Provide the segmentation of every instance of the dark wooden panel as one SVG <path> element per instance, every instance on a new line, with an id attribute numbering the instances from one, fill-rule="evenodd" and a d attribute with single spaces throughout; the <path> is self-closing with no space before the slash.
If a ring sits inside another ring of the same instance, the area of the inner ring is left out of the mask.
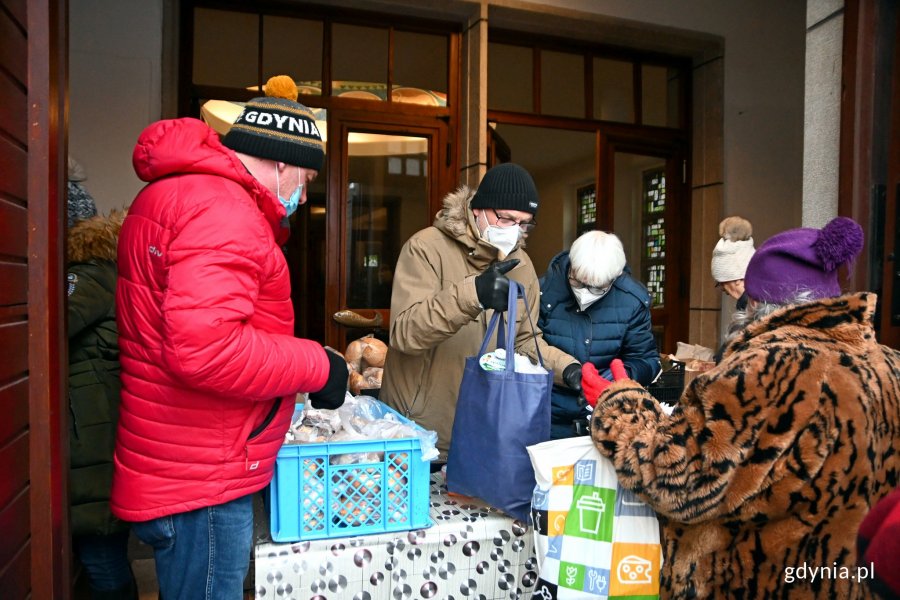
<path id="1" fill-rule="evenodd" d="M 28 359 L 29 391 L 31 571 L 30 592 L 33 597 L 65 600 L 71 596 L 71 550 L 68 514 L 68 411 L 61 399 L 65 398 L 67 376 L 64 281 L 65 277 L 64 246 L 66 151 L 65 113 L 67 86 L 67 3 L 56 0 L 28 0 L 27 10 L 28 134 L 27 182 L 29 223 L 28 278 Z"/>
<path id="2" fill-rule="evenodd" d="M 28 274 L 27 265 L 23 264 L 16 264 L 0 262 L 0 306 L 8 306 L 16 304 L 24 304 L 27 300 L 27 280 Z"/>
<path id="3" fill-rule="evenodd" d="M 17 550 L 28 543 L 28 490 L 26 485 L 10 502 L 2 504 L 3 508 L 0 512 L 0 529 L 3 533 L 3 542 L 0 546 L 0 566 L 14 560 Z"/>
<path id="4" fill-rule="evenodd" d="M 29 542 L 22 548 L 17 553 L 5 571 L 0 570 L 0 590 L 3 590 L 4 598 L 10 600 L 24 600 L 31 597 L 30 595 L 31 588 L 30 584 L 31 572 L 31 546 Z M 24 518 L 28 520 L 27 506 Z"/>
<path id="5" fill-rule="evenodd" d="M 15 381 L 3 385 L 0 389 L 0 414 L 4 415 L 0 422 L 0 447 L 6 446 L 14 436 L 23 432 L 28 426 L 28 379 L 24 377 Z"/>
<path id="6" fill-rule="evenodd" d="M 27 365 L 27 328 L 24 322 L 0 326 L 0 362 L 12 358 L 17 364 L 11 370 L 1 367 L 0 410 L 4 416 L 0 431 L 0 528 L 3 541 L 0 545 L 0 593 L 4 598 L 23 599 L 31 596 L 31 568 L 29 470 L 30 463 L 27 431 L 29 415 L 28 380 L 24 375 Z M 27 66 L 26 37 L 23 29 L 27 19 L 25 0 L 2 0 L 4 9 L 0 11 L 0 127 L 0 188 L 5 196 L 11 196 L 24 203 L 26 197 L 27 167 L 24 150 L 27 143 L 28 106 L 24 90 Z M 15 257 L 27 257 L 27 220 L 24 209 L 0 199 L 0 254 Z M 27 301 L 27 279 L 23 280 L 24 265 L 7 265 L 0 269 L 0 303 Z M 0 310 L 3 324 L 22 320 L 21 308 L 5 306 Z"/>
<path id="7" fill-rule="evenodd" d="M 22 59 L 27 56 L 27 39 L 20 25 L 11 19 L 6 12 L 0 10 L 0 39 L 4 40 L 0 47 L 0 66 L 14 76 L 23 86 L 27 80 L 26 62 Z"/>
<path id="8" fill-rule="evenodd" d="M 0 255 L 25 258 L 27 254 L 27 210 L 23 207 L 0 199 Z M 1 289 L 3 284 L 0 284 Z"/>
<path id="9" fill-rule="evenodd" d="M 24 147 L 16 145 L 7 138 L 0 136 L 0 193 L 10 195 L 16 199 L 24 201 L 27 194 L 27 180 L 24 176 L 27 172 L 27 154 Z"/>
<path id="10" fill-rule="evenodd" d="M 4 98 L 0 105 L 0 128 L 24 146 L 27 141 L 27 121 L 23 118 L 27 111 L 27 98 L 24 90 L 13 82 L 6 73 L 0 71 L 0 98 Z"/>
<path id="11" fill-rule="evenodd" d="M 4 306 L 0 305 L 0 326 L 7 323 L 22 321 L 27 319 L 27 305 L 22 305 Z"/>
<path id="12" fill-rule="evenodd" d="M 28 318 L 28 307 L 22 303 L 17 305 L 9 306 L 0 306 L 0 326 L 18 321 L 23 321 Z M 6 354 L 0 354 L 0 360 L 6 360 Z M 5 348 L 6 346 L 0 345 L 0 348 Z"/>
<path id="13" fill-rule="evenodd" d="M 28 331 L 26 323 L 13 323 L 0 326 L 0 381 L 10 381 L 18 378 L 27 372 L 28 368 L 27 358 L 28 354 Z"/>
<path id="14" fill-rule="evenodd" d="M 1 0 L 0 5 L 4 6 L 23 29 L 26 25 L 26 10 L 27 0 Z"/>

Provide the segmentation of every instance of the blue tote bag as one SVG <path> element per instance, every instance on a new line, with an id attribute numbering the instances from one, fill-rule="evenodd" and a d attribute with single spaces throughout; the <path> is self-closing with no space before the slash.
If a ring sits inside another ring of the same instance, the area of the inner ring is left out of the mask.
<path id="1" fill-rule="evenodd" d="M 554 374 L 550 370 L 545 374 L 519 373 L 514 370 L 517 306 L 517 297 L 522 295 L 536 345 L 536 337 L 523 287 L 511 279 L 507 313 L 509 326 L 505 328 L 503 313 L 495 312 L 491 319 L 478 355 L 467 358 L 458 397 L 447 467 L 447 484 L 450 492 L 477 497 L 519 519 L 527 520 L 535 484 L 535 476 L 526 447 L 550 439 L 550 401 Z M 480 364 L 496 328 L 497 332 L 497 347 L 506 349 L 507 359 L 503 370 L 484 370 Z M 545 366 L 538 347 L 537 352 L 540 365 Z"/>

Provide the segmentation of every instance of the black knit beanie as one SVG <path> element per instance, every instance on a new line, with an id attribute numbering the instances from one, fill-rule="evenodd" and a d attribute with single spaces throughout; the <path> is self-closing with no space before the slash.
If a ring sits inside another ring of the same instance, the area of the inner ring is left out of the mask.
<path id="1" fill-rule="evenodd" d="M 471 208 L 489 208 L 505 210 L 516 210 L 536 214 L 538 207 L 538 194 L 534 181 L 526 169 L 514 163 L 503 163 L 493 167 L 487 171 L 478 188 L 470 204 Z"/>
<path id="2" fill-rule="evenodd" d="M 253 99 L 246 104 L 242 112 L 223 139 L 223 144 L 230 149 L 260 158 L 282 162 L 292 165 L 317 171 L 321 169 L 324 157 L 324 144 L 311 110 L 303 105 L 288 99 L 275 97 L 259 97 Z"/>

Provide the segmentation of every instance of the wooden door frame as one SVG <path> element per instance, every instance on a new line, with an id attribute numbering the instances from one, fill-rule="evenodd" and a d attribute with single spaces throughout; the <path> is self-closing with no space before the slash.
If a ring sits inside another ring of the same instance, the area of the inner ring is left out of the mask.
<path id="1" fill-rule="evenodd" d="M 900 41 L 895 41 L 891 94 L 892 118 L 889 131 L 890 146 L 888 154 L 888 167 L 886 192 L 884 264 L 882 278 L 884 282 L 880 333 L 882 342 L 894 348 L 900 348 Z M 900 40 L 900 16 L 895 23 L 895 40 Z"/>
<path id="2" fill-rule="evenodd" d="M 853 290 L 869 290 L 880 292 L 877 325 L 880 342 L 896 348 L 900 347 L 900 309 L 898 263 L 900 252 L 897 223 L 900 199 L 900 143 L 898 137 L 900 130 L 900 43 L 896 40 L 900 32 L 900 10 L 893 5 L 893 0 L 847 0 L 844 9 L 839 175 L 838 214 L 851 217 L 858 221 L 865 231 L 866 246 L 855 264 L 848 287 Z M 892 71 L 887 72 L 885 64 L 893 59 Z"/>
<path id="3" fill-rule="evenodd" d="M 67 141 L 68 37 L 68 3 L 64 0 L 28 0 L 27 5 L 28 51 L 28 155 L 28 298 L 29 430 L 31 597 L 65 599 L 71 595 L 71 549 L 68 521 L 68 413 L 66 406 L 67 346 L 65 328 L 65 303 L 62 284 L 65 272 L 64 241 L 65 186 Z"/>
<path id="4" fill-rule="evenodd" d="M 347 135 L 350 131 L 371 133 L 425 137 L 429 139 L 428 201 L 430 214 L 435 214 L 441 207 L 444 196 L 453 188 L 458 159 L 449 125 L 444 119 L 421 118 L 381 113 L 361 113 L 357 111 L 332 110 L 328 114 L 328 137 L 331 152 L 328 157 L 328 169 L 326 217 L 328 231 L 333 233 L 326 238 L 325 343 L 343 350 L 342 328 L 329 315 L 346 307 L 346 289 L 344 275 L 347 271 L 347 251 L 345 225 L 347 221 L 347 188 L 345 184 L 349 176 L 349 161 Z M 385 324 L 389 323 L 390 313 L 388 309 L 376 311 L 382 314 Z"/>
<path id="5" fill-rule="evenodd" d="M 667 199 L 665 217 L 667 223 L 666 258 L 667 274 L 665 288 L 666 301 L 669 306 L 665 311 L 670 315 L 682 315 L 683 318 L 666 318 L 663 323 L 657 322 L 660 317 L 658 309 L 651 309 L 655 325 L 661 324 L 666 328 L 661 351 L 674 353 L 677 341 L 689 340 L 689 291 L 691 272 L 691 208 L 689 172 L 687 165 L 688 150 L 684 144 L 672 139 L 662 139 L 652 140 L 645 137 L 627 136 L 598 132 L 597 145 L 597 228 L 608 231 L 614 231 L 615 153 L 619 152 L 659 157 L 666 160 Z M 667 275 L 672 265 L 677 265 L 678 273 L 677 281 Z M 641 280 L 640 273 L 633 273 L 636 279 Z M 670 235 L 679 231 L 677 238 Z M 670 243 L 676 238 L 677 244 Z"/>

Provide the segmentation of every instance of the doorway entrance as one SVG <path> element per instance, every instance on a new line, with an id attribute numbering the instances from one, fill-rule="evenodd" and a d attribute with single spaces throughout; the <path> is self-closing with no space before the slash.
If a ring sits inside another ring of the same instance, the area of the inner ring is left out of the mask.
<path id="1" fill-rule="evenodd" d="M 307 193 L 308 203 L 291 218 L 292 236 L 285 247 L 291 273 L 296 335 L 343 350 L 348 341 L 374 331 L 385 336 L 390 318 L 390 291 L 393 267 L 401 246 L 412 233 L 430 225 L 443 195 L 450 190 L 458 172 L 458 153 L 452 144 L 459 119 L 459 88 L 460 24 L 332 9 L 323 5 L 293 12 L 265 3 L 213 3 L 197 0 L 182 4 L 181 20 L 184 36 L 192 40 L 191 51 L 183 56 L 181 68 L 190 84 L 182 90 L 182 105 L 187 113 L 198 114 L 211 98 L 236 104 L 258 95 L 262 84 L 272 75 L 287 74 L 296 82 L 300 102 L 313 109 L 326 140 L 326 163 Z M 334 314 L 343 312 L 345 317 L 338 323 Z"/>
<path id="2" fill-rule="evenodd" d="M 308 211 L 299 219 L 288 250 L 289 263 L 295 278 L 293 293 L 298 335 L 321 340 L 326 344 L 341 350 L 351 341 L 367 333 L 386 336 L 390 317 L 390 296 L 393 272 L 401 247 L 413 233 L 430 225 L 448 187 L 447 126 L 442 120 L 418 122 L 378 119 L 357 120 L 336 110 L 329 118 L 330 153 L 327 159 L 327 174 L 320 175 L 321 186 L 327 185 L 329 193 L 319 192 L 312 200 Z M 344 313 L 345 319 L 335 319 L 336 313 Z"/>
<path id="3" fill-rule="evenodd" d="M 531 171 L 540 195 L 539 228 L 528 238 L 528 251 L 540 276 L 557 252 L 568 249 L 579 235 L 594 229 L 615 233 L 622 241 L 631 275 L 647 287 L 651 297 L 653 330 L 661 353 L 675 353 L 677 341 L 688 340 L 688 282 L 690 278 L 690 206 L 686 176 L 686 158 L 683 144 L 669 140 L 646 138 L 642 136 L 606 134 L 590 125 L 581 130 L 497 123 L 490 131 L 489 155 L 497 162 L 513 161 Z"/>
<path id="4" fill-rule="evenodd" d="M 599 212 L 622 240 L 633 276 L 647 287 L 651 300 L 651 317 L 657 346 L 663 354 L 675 353 L 677 342 L 688 340 L 688 322 L 684 317 L 689 311 L 688 283 L 690 279 L 690 236 L 683 233 L 690 231 L 691 221 L 683 152 L 663 148 L 643 149 L 623 143 L 606 142 L 601 163 L 601 192 L 598 196 Z"/>

